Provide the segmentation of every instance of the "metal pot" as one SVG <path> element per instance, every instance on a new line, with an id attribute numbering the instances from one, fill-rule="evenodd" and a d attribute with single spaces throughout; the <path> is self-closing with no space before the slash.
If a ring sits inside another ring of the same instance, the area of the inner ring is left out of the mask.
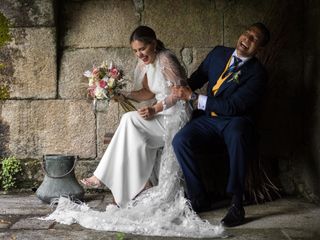
<path id="1" fill-rule="evenodd" d="M 41 200 L 47 203 L 50 203 L 61 196 L 65 196 L 70 198 L 73 200 L 77 199 L 82 200 L 84 196 L 84 190 L 82 186 L 78 182 L 75 177 L 74 171 L 77 159 L 77 157 L 73 156 L 58 155 L 54 154 L 44 155 L 42 163 L 42 167 L 45 174 L 44 180 L 36 192 L 37 197 Z"/>

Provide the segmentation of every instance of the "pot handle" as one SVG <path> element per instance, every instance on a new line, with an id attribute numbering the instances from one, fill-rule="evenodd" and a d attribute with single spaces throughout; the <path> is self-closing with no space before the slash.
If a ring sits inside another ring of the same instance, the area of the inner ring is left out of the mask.
<path id="1" fill-rule="evenodd" d="M 60 176 L 53 176 L 49 175 L 49 174 L 45 168 L 44 159 L 45 155 L 43 155 L 42 163 L 41 165 L 42 169 L 48 177 L 55 179 L 63 178 L 64 177 L 71 173 L 74 169 L 77 161 L 79 158 L 78 154 L 76 157 L 75 155 L 75 158 L 74 163 L 71 169 L 66 173 Z"/>

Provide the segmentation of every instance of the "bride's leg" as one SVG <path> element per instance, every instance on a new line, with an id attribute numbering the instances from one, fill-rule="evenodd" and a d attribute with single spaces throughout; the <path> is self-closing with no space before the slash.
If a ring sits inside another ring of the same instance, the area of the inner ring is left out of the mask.
<path id="1" fill-rule="evenodd" d="M 120 123 L 97 168 L 94 173 L 101 181 L 108 188 L 111 190 L 119 207 L 123 207 L 140 192 L 144 189 L 145 185 L 151 174 L 156 158 L 157 149 L 164 145 L 163 138 L 163 124 L 164 120 L 163 116 L 156 116 L 151 120 L 145 120 L 136 112 L 128 112 L 122 116 Z"/>

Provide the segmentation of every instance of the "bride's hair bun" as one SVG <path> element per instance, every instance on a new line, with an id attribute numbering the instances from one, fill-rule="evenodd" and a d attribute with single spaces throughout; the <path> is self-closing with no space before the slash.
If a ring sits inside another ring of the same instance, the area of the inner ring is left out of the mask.
<path id="1" fill-rule="evenodd" d="M 149 44 L 153 42 L 154 41 L 156 41 L 156 49 L 157 51 L 165 49 L 165 47 L 162 41 L 158 39 L 157 38 L 154 30 L 151 28 L 150 27 L 141 25 L 142 26 L 138 26 L 132 33 L 130 37 L 130 43 L 131 43 L 136 40 Z"/>

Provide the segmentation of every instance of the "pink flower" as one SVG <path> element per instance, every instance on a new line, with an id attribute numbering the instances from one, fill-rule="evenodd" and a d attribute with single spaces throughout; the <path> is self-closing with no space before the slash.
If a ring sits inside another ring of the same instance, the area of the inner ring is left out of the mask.
<path id="1" fill-rule="evenodd" d="M 99 85 L 101 88 L 105 88 L 107 85 L 106 81 L 102 80 L 99 81 Z"/>
<path id="2" fill-rule="evenodd" d="M 110 70 L 111 77 L 115 78 L 120 74 L 117 68 L 114 67 L 111 69 Z"/>

